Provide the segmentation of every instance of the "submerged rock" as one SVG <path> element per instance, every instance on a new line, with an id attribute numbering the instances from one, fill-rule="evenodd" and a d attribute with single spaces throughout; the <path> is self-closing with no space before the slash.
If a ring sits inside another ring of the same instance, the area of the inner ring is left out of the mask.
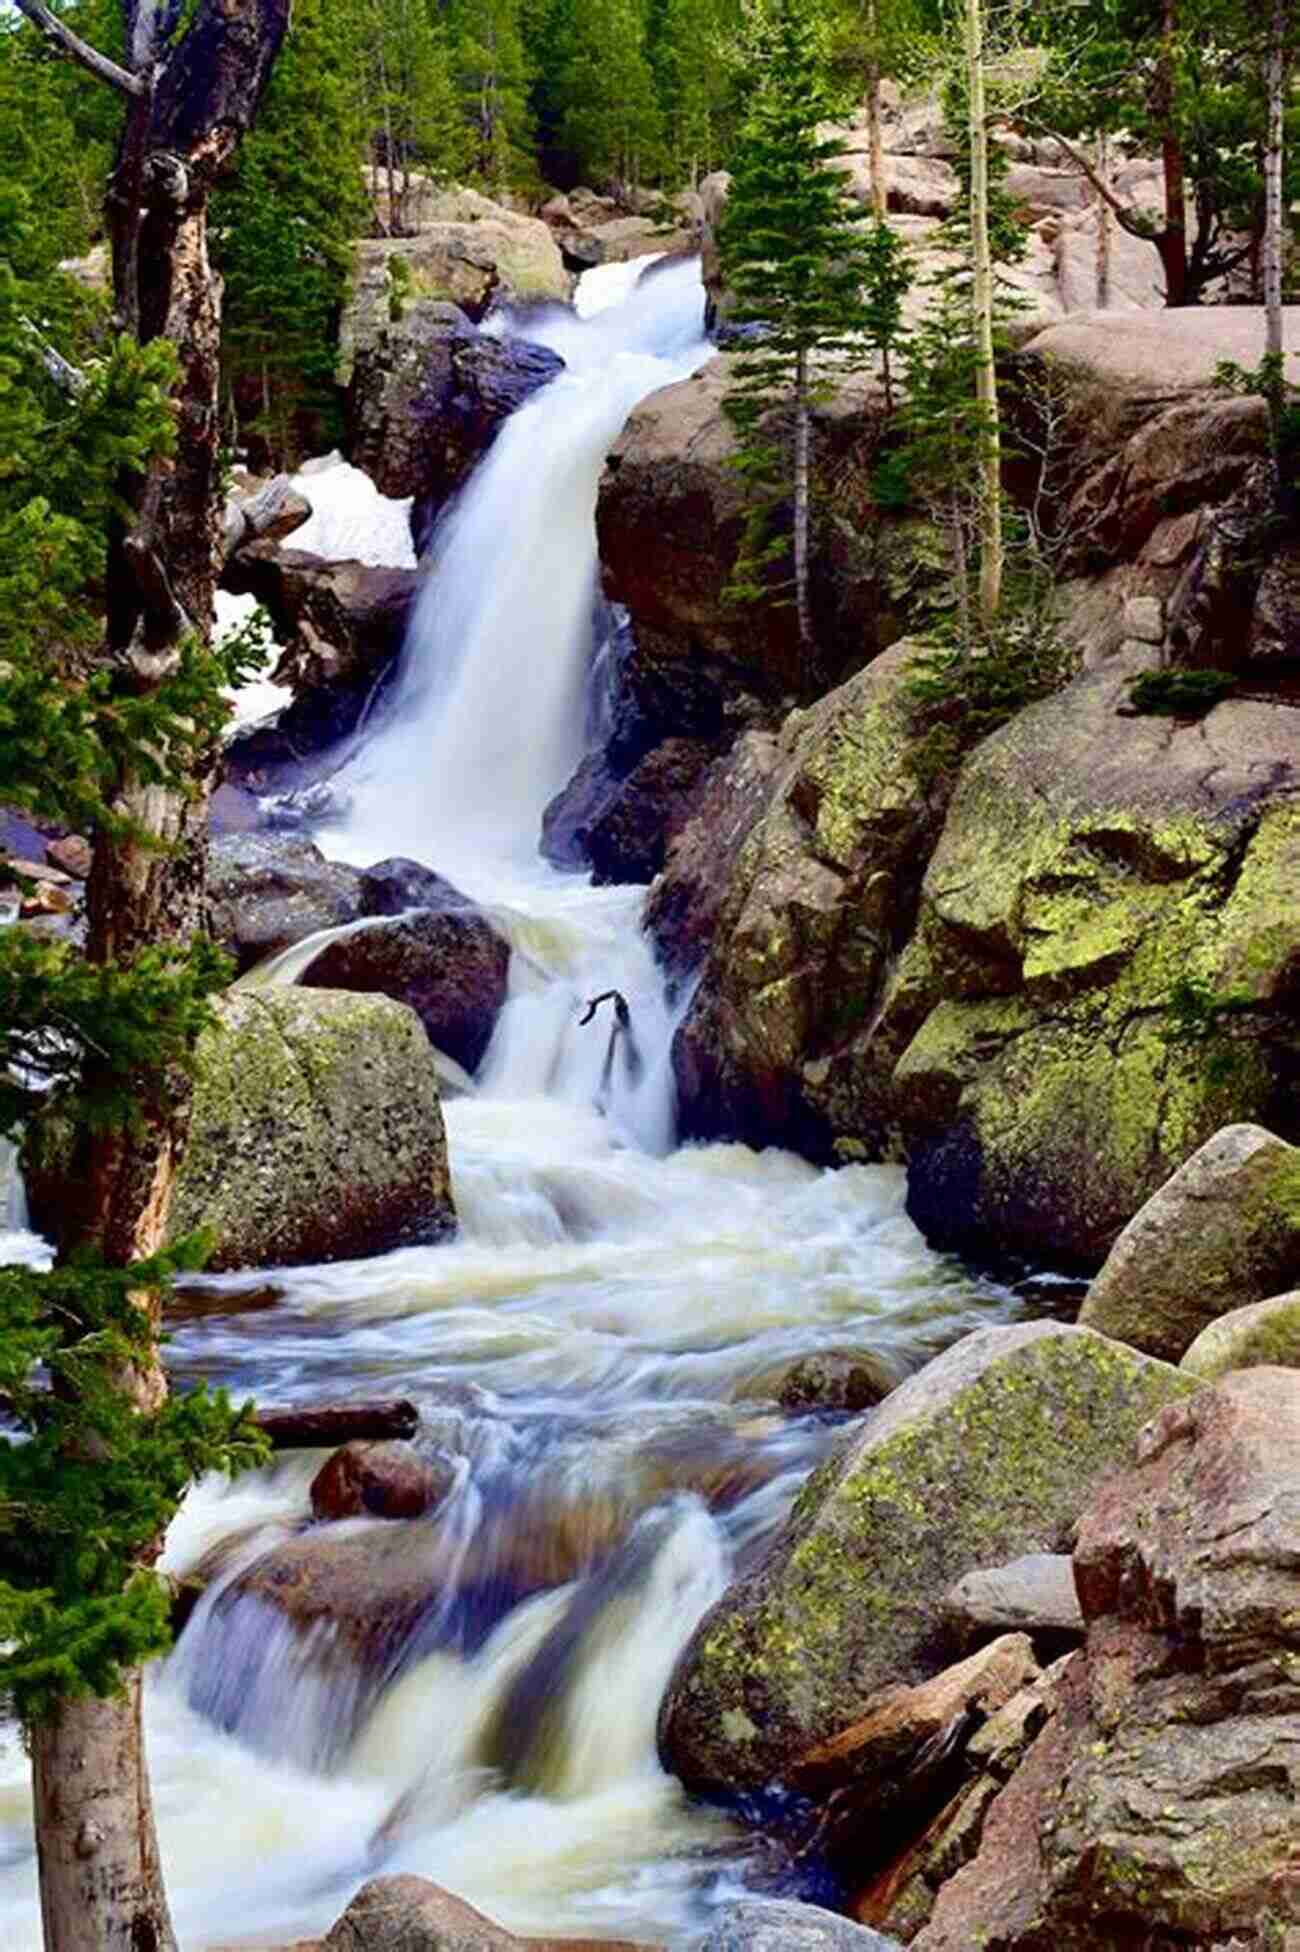
<path id="1" fill-rule="evenodd" d="M 382 919 L 330 941 L 298 979 L 304 988 L 384 995 L 408 1006 L 417 1014 L 432 1044 L 472 1074 L 484 1055 L 506 996 L 510 955 L 509 946 L 479 911 L 458 897 L 457 904 Z"/>
<path id="2" fill-rule="evenodd" d="M 241 972 L 314 933 L 355 920 L 362 913 L 361 880 L 355 869 L 328 861 L 313 843 L 290 834 L 257 832 L 218 836 L 210 844 L 208 862 L 208 929 L 215 941 L 232 953 Z"/>
<path id="3" fill-rule="evenodd" d="M 1257 1126 L 1242 1123 L 1217 1132 L 1147 1202 L 1124 1229 L 1086 1295 L 1079 1322 L 1170 1361 L 1179 1361 L 1204 1328 L 1226 1312 L 1276 1294 L 1300 1274 L 1300 1150 Z"/>
<path id="4" fill-rule="evenodd" d="M 535 1952 L 648 1952 L 624 1941 L 605 1940 L 521 1938 L 502 1927 L 463 1900 L 424 1877 L 406 1874 L 372 1878 L 362 1887 L 322 1943 L 320 1952 L 523 1952 L 523 1947 Z"/>
<path id="5" fill-rule="evenodd" d="M 173 1201 L 171 1233 L 176 1238 L 205 1227 L 216 1236 L 209 1268 L 262 1267 L 360 1257 L 442 1237 L 455 1227 L 443 1123 L 432 1056 L 415 1014 L 384 998 L 279 990 L 231 995 L 219 1005 L 220 1022 L 200 1039 L 191 1127 Z"/>
<path id="6" fill-rule="evenodd" d="M 434 1507 L 450 1487 L 454 1474 L 445 1460 L 441 1466 L 411 1443 L 400 1441 L 353 1441 L 333 1453 L 313 1479 L 310 1490 L 313 1515 L 323 1521 L 366 1515 L 394 1519 L 419 1517 Z"/>
<path id="7" fill-rule="evenodd" d="M 1042 1323 L 977 1331 L 909 1379 L 866 1418 L 852 1444 L 810 1479 L 767 1557 L 707 1614 L 681 1658 L 662 1705 L 658 1738 L 664 1763 L 692 1787 L 733 1790 L 785 1779 L 795 1759 L 866 1711 L 877 1688 L 921 1681 L 941 1663 L 943 1601 L 954 1580 L 977 1567 L 1032 1550 L 1059 1551 L 1098 1480 L 1122 1463 L 1138 1430 L 1155 1409 L 1194 1390 L 1192 1379 L 1086 1330 Z"/>

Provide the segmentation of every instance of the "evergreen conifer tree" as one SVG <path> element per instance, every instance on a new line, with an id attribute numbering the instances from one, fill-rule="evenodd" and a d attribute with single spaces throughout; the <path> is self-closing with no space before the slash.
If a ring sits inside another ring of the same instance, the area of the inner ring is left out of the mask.
<path id="1" fill-rule="evenodd" d="M 525 186 L 535 180 L 534 126 L 530 100 L 531 71 L 524 37 L 522 0 L 450 0 L 447 19 L 453 75 L 461 110 L 471 131 L 470 166 L 489 187 Z"/>
<path id="2" fill-rule="evenodd" d="M 738 462 L 756 497 L 756 515 L 731 587 L 736 597 L 753 598 L 771 591 L 771 566 L 786 555 L 786 541 L 769 530 L 774 507 L 792 499 L 792 580 L 801 644 L 811 653 L 814 633 L 809 597 L 812 410 L 833 371 L 866 360 L 874 315 L 863 293 L 872 276 L 872 241 L 833 164 L 841 149 L 818 132 L 833 110 L 820 25 L 801 0 L 765 0 L 751 15 L 747 49 L 751 97 L 731 158 L 733 181 L 720 235 L 724 268 L 736 302 L 730 320 L 746 338 L 735 355 L 736 374 L 726 409 L 741 438 Z M 791 427 L 787 439 L 777 426 L 784 418 Z"/>

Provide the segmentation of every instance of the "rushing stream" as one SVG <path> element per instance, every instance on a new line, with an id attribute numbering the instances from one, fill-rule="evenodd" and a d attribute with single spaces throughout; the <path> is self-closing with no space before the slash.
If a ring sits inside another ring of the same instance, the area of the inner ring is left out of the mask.
<path id="1" fill-rule="evenodd" d="M 688 1802 L 654 1757 L 656 1704 L 678 1650 L 737 1562 L 766 1538 L 834 1434 L 832 1419 L 780 1413 L 771 1377 L 798 1355 L 868 1347 L 900 1374 L 968 1328 L 1017 1311 L 1015 1295 L 930 1252 L 904 1214 L 902 1174 L 860 1165 L 825 1173 L 787 1154 L 729 1145 L 674 1149 L 669 1012 L 638 920 L 643 890 L 593 889 L 538 862 L 539 817 L 584 750 L 595 611 L 594 499 L 604 454 L 636 400 L 702 362 L 701 292 L 693 266 L 670 266 L 635 286 L 636 267 L 584 280 L 579 316 L 553 311 L 513 327 L 560 350 L 567 370 L 517 413 L 438 532 L 431 573 L 389 707 L 340 781 L 340 816 L 321 846 L 359 864 L 402 853 L 433 866 L 482 902 L 514 947 L 510 996 L 475 1084 L 445 1104 L 461 1234 L 452 1243 L 361 1262 L 200 1280 L 182 1301 L 167 1359 L 178 1381 L 206 1377 L 272 1401 L 393 1392 L 418 1399 L 425 1437 L 452 1462 L 453 1487 L 433 1520 L 399 1536 L 427 1569 L 430 1597 L 399 1658 L 362 1680 L 320 1632 L 301 1641 L 256 1598 L 229 1592 L 236 1570 L 303 1525 L 317 1456 L 293 1456 L 259 1478 L 197 1486 L 171 1531 L 167 1563 L 183 1569 L 223 1538 L 238 1540 L 170 1660 L 150 1679 L 149 1741 L 163 1851 L 178 1927 L 186 1947 L 284 1942 L 321 1931 L 376 1869 L 423 1872 L 520 1930 L 684 1941 L 740 1869 L 745 1843 L 729 1819 Z M 12 1735 L 0 1755 L 0 1942 L 11 1952 L 38 1946 L 25 1761 Z M 608 1022 L 579 1025 L 580 1001 L 614 985 L 628 997 L 641 1064 L 607 1060 Z M 295 949 L 260 980 L 292 981 L 320 943 Z M 383 1522 L 351 1521 L 382 1552 Z"/>

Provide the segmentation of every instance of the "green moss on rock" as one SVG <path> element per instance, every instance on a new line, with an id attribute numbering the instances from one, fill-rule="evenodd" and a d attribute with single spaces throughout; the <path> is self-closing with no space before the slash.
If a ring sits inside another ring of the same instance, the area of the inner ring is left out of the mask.
<path id="1" fill-rule="evenodd" d="M 1088 1331 L 1040 1324 L 978 1331 L 914 1376 L 869 1417 L 854 1445 L 811 1478 L 763 1565 L 732 1587 L 699 1627 L 670 1684 L 660 1719 L 660 1747 L 666 1764 L 694 1786 L 737 1788 L 764 1784 L 862 1713 L 872 1692 L 889 1682 L 916 1682 L 942 1663 L 942 1605 L 949 1586 L 966 1572 L 1032 1551 L 1060 1551 L 1096 1482 L 1125 1463 L 1138 1430 L 1158 1408 L 1195 1388 L 1193 1380 Z"/>

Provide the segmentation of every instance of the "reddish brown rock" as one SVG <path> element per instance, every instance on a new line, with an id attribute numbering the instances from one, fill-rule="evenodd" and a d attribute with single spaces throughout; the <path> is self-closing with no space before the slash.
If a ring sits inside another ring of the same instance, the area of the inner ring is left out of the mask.
<path id="1" fill-rule="evenodd" d="M 407 1442 L 348 1442 L 324 1463 L 311 1484 L 312 1513 L 321 1521 L 365 1515 L 395 1519 L 418 1518 L 438 1503 L 452 1482 L 449 1466 L 439 1471 L 433 1461 Z"/>

